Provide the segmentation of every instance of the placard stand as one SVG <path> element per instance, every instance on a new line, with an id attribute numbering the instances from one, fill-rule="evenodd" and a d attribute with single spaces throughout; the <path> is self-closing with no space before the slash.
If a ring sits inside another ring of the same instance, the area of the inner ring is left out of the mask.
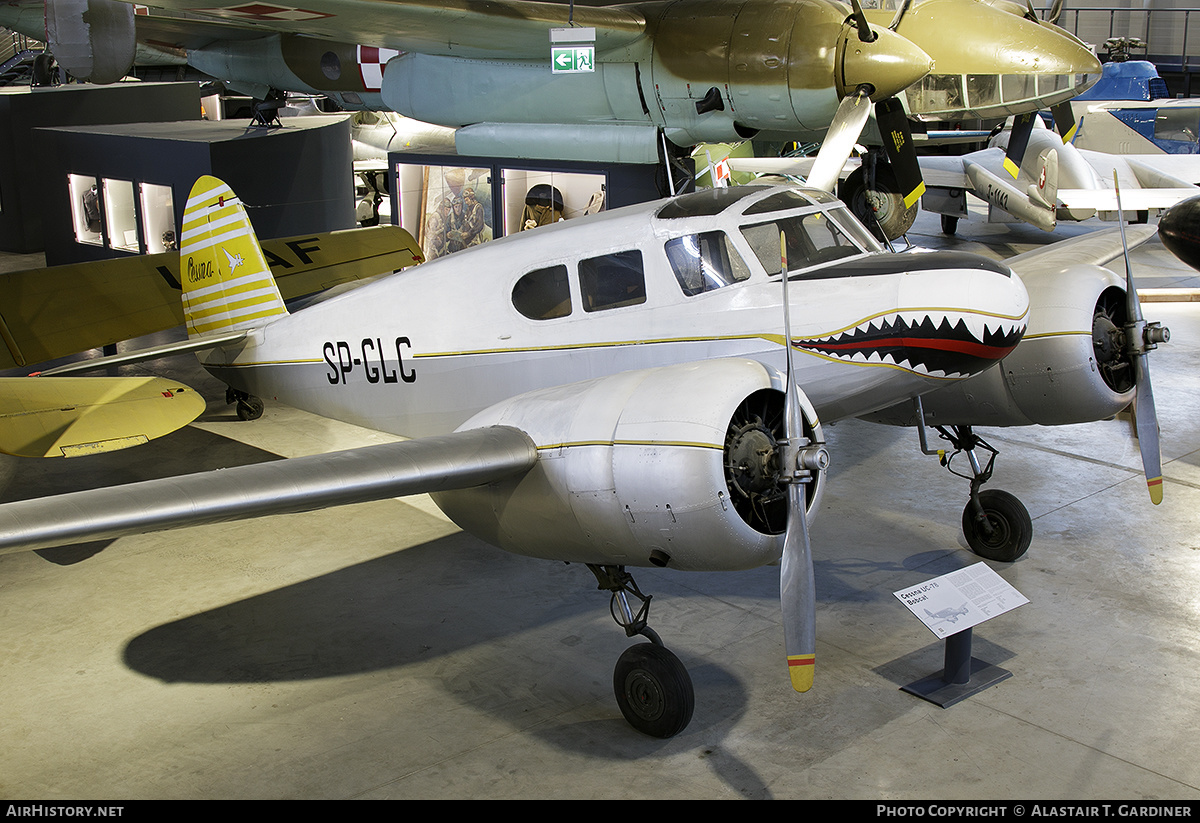
<path id="1" fill-rule="evenodd" d="M 945 708 L 1013 676 L 1009 671 L 971 657 L 972 630 L 975 625 L 1030 602 L 982 562 L 893 593 L 935 635 L 945 640 L 944 670 L 940 673 L 925 677 L 901 689 Z"/>
<path id="2" fill-rule="evenodd" d="M 902 690 L 945 708 L 954 704 L 1012 676 L 1012 672 L 972 657 L 971 653 L 973 628 L 968 628 L 945 638 L 944 668 L 942 672 L 921 679 L 902 687 Z"/>

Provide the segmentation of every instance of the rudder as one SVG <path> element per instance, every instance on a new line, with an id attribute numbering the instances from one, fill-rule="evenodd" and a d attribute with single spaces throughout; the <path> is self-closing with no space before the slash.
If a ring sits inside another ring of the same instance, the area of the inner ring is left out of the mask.
<path id="1" fill-rule="evenodd" d="M 183 289 L 183 309 L 189 338 L 213 332 L 250 328 L 287 313 L 280 293 L 240 200 L 224 181 L 208 175 L 199 178 L 191 190 L 184 213 L 180 251 L 180 278 Z"/>

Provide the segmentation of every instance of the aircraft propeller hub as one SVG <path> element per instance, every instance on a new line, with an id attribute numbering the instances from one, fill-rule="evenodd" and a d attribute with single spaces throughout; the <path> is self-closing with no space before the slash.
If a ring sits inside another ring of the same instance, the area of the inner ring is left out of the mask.
<path id="1" fill-rule="evenodd" d="M 1158 322 L 1148 323 L 1143 330 L 1143 337 L 1146 348 L 1151 349 L 1155 348 L 1157 344 L 1169 342 L 1170 338 L 1170 333 L 1169 328 L 1163 326 Z"/>
<path id="2" fill-rule="evenodd" d="M 876 102 L 893 96 L 919 81 L 933 70 L 933 59 L 921 48 L 906 38 L 884 28 L 876 28 L 872 30 L 877 36 L 874 40 L 868 42 L 859 38 L 857 29 L 852 23 L 845 26 L 839 44 L 838 63 L 838 94 L 843 97 L 853 93 L 862 85 L 871 87 L 871 99 Z"/>

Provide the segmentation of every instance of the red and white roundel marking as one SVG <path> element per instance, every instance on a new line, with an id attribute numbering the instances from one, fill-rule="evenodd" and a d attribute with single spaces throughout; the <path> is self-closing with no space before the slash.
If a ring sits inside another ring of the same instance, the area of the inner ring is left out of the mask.
<path id="1" fill-rule="evenodd" d="M 360 74 L 364 88 L 368 91 L 380 91 L 385 64 L 392 58 L 400 54 L 398 50 L 359 45 L 357 49 L 357 58 Z"/>
<path id="2" fill-rule="evenodd" d="M 266 3 L 256 3 L 252 2 L 223 8 L 196 9 L 196 11 L 238 20 L 251 20 L 301 22 L 315 20 L 335 16 L 329 13 L 314 11 L 291 7 L 284 7 Z"/>

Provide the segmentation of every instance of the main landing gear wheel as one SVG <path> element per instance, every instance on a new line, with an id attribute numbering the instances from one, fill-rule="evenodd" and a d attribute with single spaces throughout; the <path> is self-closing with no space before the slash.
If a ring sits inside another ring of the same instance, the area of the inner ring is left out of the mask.
<path id="1" fill-rule="evenodd" d="M 881 240 L 891 240 L 902 236 L 912 227 L 917 215 L 918 207 L 916 203 L 906 209 L 896 176 L 890 166 L 877 162 L 874 171 L 875 175 L 874 186 L 869 188 L 865 165 L 854 171 L 839 188 L 839 197 L 869 230 Z"/>
<path id="2" fill-rule="evenodd" d="M 614 671 L 613 682 L 616 699 L 623 716 L 635 729 L 653 737 L 670 738 L 684 729 L 690 721 L 694 710 L 694 690 L 686 669 L 676 656 L 666 648 L 651 642 L 631 646 L 619 657 Z"/>
<path id="3" fill-rule="evenodd" d="M 987 490 L 978 493 L 978 506 L 974 500 L 967 503 L 962 516 L 962 528 L 969 546 L 978 555 L 986 559 L 1010 563 L 1025 554 L 1032 540 L 1032 521 L 1027 509 L 1013 494 L 1000 490 Z"/>
<path id="4" fill-rule="evenodd" d="M 664 646 L 658 636 L 647 624 L 651 596 L 642 594 L 633 579 L 623 566 L 606 566 L 587 564 L 599 583 L 599 589 L 611 592 L 610 610 L 614 619 L 625 631 L 627 637 L 642 635 L 651 641 L 630 647 L 618 658 L 613 677 L 614 694 L 621 712 L 629 724 L 642 733 L 664 739 L 676 735 L 688 725 L 693 714 L 695 702 L 693 685 L 686 669 L 678 658 Z M 629 604 L 628 595 L 634 595 L 642 604 L 636 615 Z"/>
<path id="5" fill-rule="evenodd" d="M 241 391 L 229 388 L 226 394 L 226 404 L 236 404 L 236 413 L 238 418 L 243 421 L 255 420 L 261 417 L 265 408 L 265 404 L 260 398 Z"/>

